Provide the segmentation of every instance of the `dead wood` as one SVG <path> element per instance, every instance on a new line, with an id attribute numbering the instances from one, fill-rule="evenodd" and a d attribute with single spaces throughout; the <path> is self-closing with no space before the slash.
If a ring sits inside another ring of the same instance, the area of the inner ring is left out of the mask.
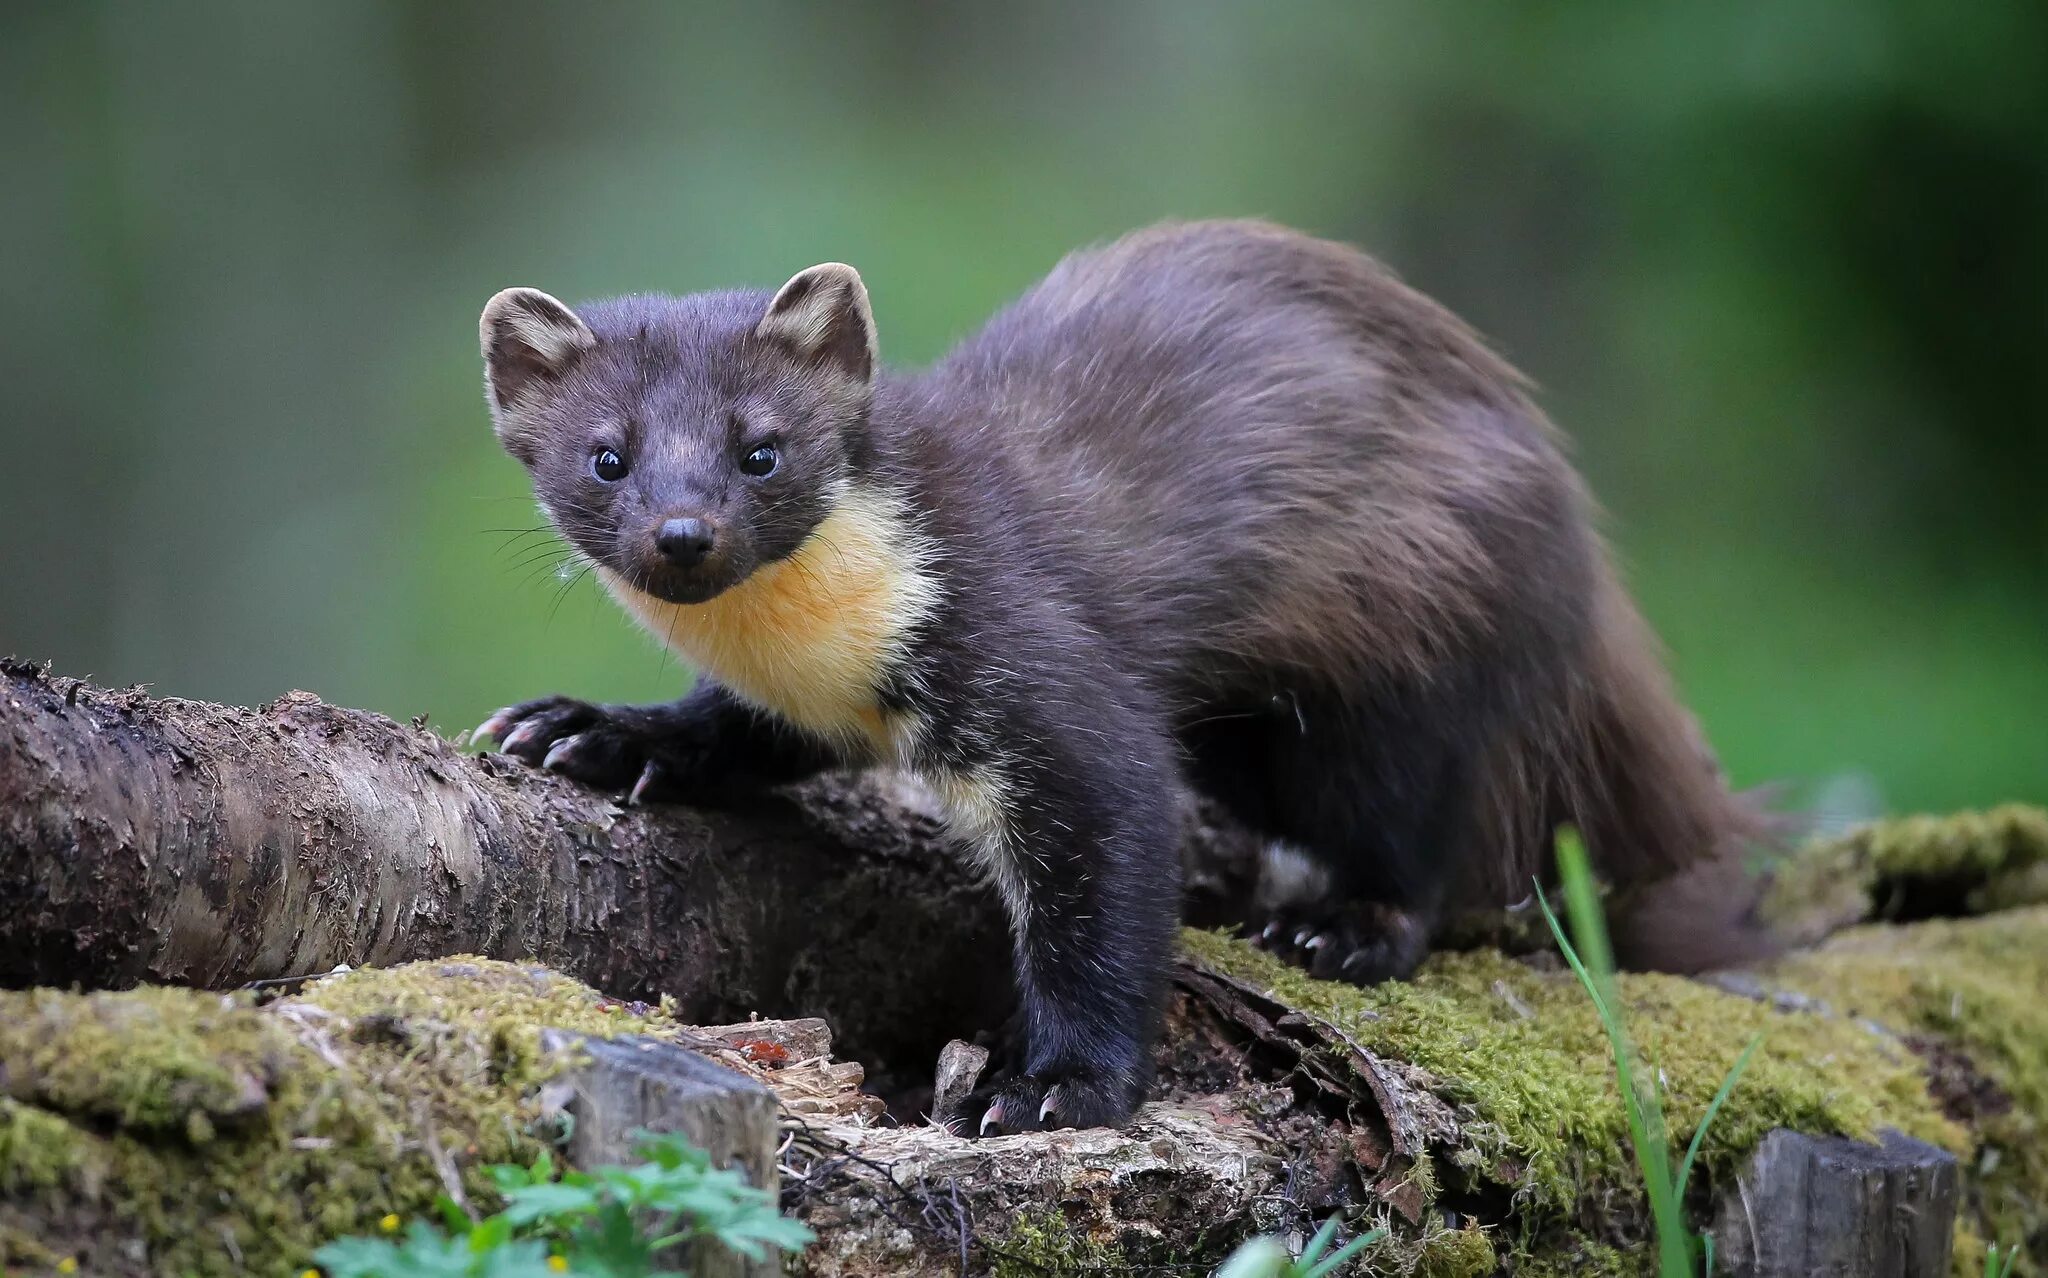
<path id="1" fill-rule="evenodd" d="M 941 1042 L 1000 1013 L 1008 978 L 1008 932 L 993 901 L 961 870 L 923 797 L 908 788 L 828 778 L 788 796 L 748 796 L 743 813 L 666 806 L 635 809 L 497 754 L 470 754 L 424 726 L 328 705 L 302 692 L 252 710 L 107 690 L 14 661 L 0 667 L 0 987 L 118 988 L 150 981 L 210 988 L 461 953 L 537 960 L 623 998 L 672 996 L 686 1018 L 716 1022 L 778 1012 L 835 1014 L 842 1044 L 871 1060 L 901 1058 L 923 1072 Z M 898 969 L 909 941 L 926 980 L 876 980 L 877 968 Z"/>
<path id="2" fill-rule="evenodd" d="M 917 1118 L 971 1085 L 975 1048 L 954 1048 L 934 1094 L 931 1065 L 946 1039 L 999 1021 L 1008 991 L 1008 934 L 994 902 L 956 863 L 928 798 L 906 783 L 828 779 L 781 796 L 750 796 L 736 809 L 632 808 L 493 754 L 471 755 L 431 731 L 294 694 L 253 710 L 101 689 L 14 662 L 0 672 L 0 985 L 117 988 L 143 983 L 220 988 L 261 982 L 306 1017 L 319 1013 L 317 982 L 294 1004 L 308 974 L 464 953 L 545 963 L 642 1010 L 670 995 L 662 1013 L 695 1025 L 669 1040 L 763 1081 L 776 1093 L 785 1202 L 822 1234 L 801 1265 L 814 1273 L 1075 1272 L 1110 1264 L 1197 1272 L 1250 1232 L 1302 1232 L 1330 1213 L 1393 1224 L 1408 1255 L 1493 1257 L 1510 1246 L 1587 1248 L 1642 1226 L 1632 1190 L 1588 1186 L 1588 1217 L 1574 1225 L 1553 1201 L 1542 1237 L 1516 1223 L 1529 1183 L 1466 1080 L 1436 1078 L 1275 992 L 1190 957 L 1177 970 L 1156 1100 L 1130 1128 L 963 1141 Z M 679 1069 L 636 1070 L 633 1055 L 601 1050 L 625 1072 L 584 1083 L 592 1133 L 617 1137 L 647 1105 L 717 1126 L 727 1092 Z M 1196 921 L 1244 895 L 1250 840 L 1198 817 L 1189 846 Z M 0 1098 L 7 1121 L 61 1122 L 90 1145 L 102 1121 L 30 1086 L 26 1072 Z M 0 1244 L 15 1222 L 73 1221 L 87 1238 L 104 1222 L 58 1194 L 0 1194 Z M 1548 1016 L 1510 963 L 1484 989 L 1518 1023 Z M 1955 1182 L 1910 1176 L 1882 1191 L 1915 1211 L 1919 1190 Z M 759 1113 L 735 1121 L 749 1160 L 765 1159 Z M 900 1126 L 886 1122 L 873 1089 L 891 1094 Z M 421 1139 L 437 1165 L 450 1162 L 429 1127 Z"/>

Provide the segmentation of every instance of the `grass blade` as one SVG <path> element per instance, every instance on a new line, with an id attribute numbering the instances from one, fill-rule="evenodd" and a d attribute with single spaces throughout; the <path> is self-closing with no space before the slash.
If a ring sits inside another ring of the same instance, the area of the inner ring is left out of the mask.
<path id="1" fill-rule="evenodd" d="M 1339 1221 L 1337 1215 L 1332 1215 L 1323 1224 L 1305 1246 L 1301 1254 L 1302 1263 L 1314 1263 L 1333 1240 L 1339 1227 Z"/>
<path id="2" fill-rule="evenodd" d="M 1385 1229 L 1375 1229 L 1353 1239 L 1335 1253 L 1319 1262 L 1301 1274 L 1299 1278 L 1325 1278 L 1366 1248 L 1378 1241 L 1385 1233 Z M 1304 1260 L 1312 1259 L 1314 1252 L 1304 1252 Z"/>
<path id="3" fill-rule="evenodd" d="M 2019 1255 L 2020 1249 L 2018 1243 L 2005 1251 L 2001 1262 L 2001 1247 L 1994 1242 L 1987 1247 L 1984 1269 L 1985 1278 L 2010 1278 Z"/>
<path id="4" fill-rule="evenodd" d="M 1575 831 L 1567 829 L 1559 833 L 1556 859 L 1577 946 L 1568 941 L 1539 884 L 1537 894 L 1542 911 L 1570 966 L 1592 999 L 1609 1043 L 1636 1159 L 1645 1184 L 1658 1241 L 1659 1269 L 1668 1278 L 1681 1278 L 1691 1271 L 1691 1243 L 1673 1187 L 1666 1125 L 1657 1093 L 1637 1085 L 1632 1048 L 1620 1018 L 1620 1004 L 1614 981 L 1614 964 L 1600 909 L 1596 884 L 1583 845 Z"/>
<path id="5" fill-rule="evenodd" d="M 1718 1113 L 1763 1042 L 1764 1033 L 1760 1032 L 1752 1038 L 1734 1063 L 1706 1110 L 1692 1137 L 1676 1176 L 1675 1193 L 1679 1201 L 1683 1203 L 1693 1166 L 1706 1134 Z"/>
<path id="6" fill-rule="evenodd" d="M 1239 1247 L 1214 1274 L 1212 1278 L 1271 1278 L 1282 1273 L 1288 1259 L 1286 1251 L 1276 1239 L 1269 1235 L 1263 1235 L 1249 1240 Z"/>

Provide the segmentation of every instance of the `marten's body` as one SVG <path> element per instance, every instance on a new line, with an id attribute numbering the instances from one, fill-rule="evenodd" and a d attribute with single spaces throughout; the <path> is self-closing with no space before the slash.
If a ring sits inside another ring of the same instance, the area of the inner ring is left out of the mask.
<path id="1" fill-rule="evenodd" d="M 994 1091 L 982 1125 L 1008 1129 L 1121 1121 L 1139 1099 L 1179 901 L 1178 800 L 1191 782 L 1315 867 L 1313 899 L 1274 902 L 1278 944 L 1316 972 L 1372 981 L 1412 969 L 1444 907 L 1519 898 L 1560 822 L 1577 822 L 1610 877 L 1642 881 L 1709 859 L 1744 825 L 1606 564 L 1581 488 L 1518 376 L 1454 318 L 1354 251 L 1259 223 L 1159 227 L 1074 256 L 929 372 L 900 377 L 877 370 L 866 291 L 848 267 L 814 267 L 779 292 L 620 299 L 572 313 L 541 293 L 508 291 L 485 311 L 483 335 L 501 436 L 532 471 L 543 503 L 627 607 L 705 672 L 706 682 L 674 707 L 593 707 L 556 698 L 511 709 L 486 724 L 510 750 L 598 784 L 677 793 L 791 779 L 837 763 L 901 765 L 930 780 L 1004 896 L 1014 921 L 1026 1043 L 1018 1077 Z"/>

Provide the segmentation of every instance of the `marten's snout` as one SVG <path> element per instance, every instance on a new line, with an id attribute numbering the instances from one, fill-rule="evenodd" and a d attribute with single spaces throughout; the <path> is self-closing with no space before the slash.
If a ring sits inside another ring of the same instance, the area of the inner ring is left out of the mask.
<path id="1" fill-rule="evenodd" d="M 695 568 L 711 554 L 716 542 L 716 526 L 702 518 L 684 517 L 667 519 L 656 532 L 655 545 L 661 556 L 672 566 L 682 569 Z"/>

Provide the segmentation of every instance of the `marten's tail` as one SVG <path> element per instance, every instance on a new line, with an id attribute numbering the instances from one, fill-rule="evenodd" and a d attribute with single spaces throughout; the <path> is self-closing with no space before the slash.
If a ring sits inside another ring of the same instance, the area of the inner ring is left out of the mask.
<path id="1" fill-rule="evenodd" d="M 1784 947 L 1756 914 L 1764 884 L 1758 873 L 1760 855 L 1788 840 L 1790 830 L 1767 812 L 1761 796 L 1733 794 L 1695 719 L 1680 703 L 1662 665 L 1657 642 L 1616 581 L 1602 583 L 1590 659 L 1568 693 L 1562 714 L 1536 728 L 1500 758 L 1491 788 L 1502 833 L 1522 851 L 1492 861 L 1519 877 L 1519 884 L 1494 884 L 1507 901 L 1526 896 L 1532 873 L 1552 880 L 1553 831 L 1567 822 L 1579 828 L 1597 870 L 1614 889 L 1608 917 L 1618 961 L 1627 968 L 1690 972 L 1757 961 Z"/>
<path id="2" fill-rule="evenodd" d="M 1598 870 L 1618 889 L 1609 918 L 1617 959 L 1625 967 L 1691 972 L 1761 960 L 1784 946 L 1759 917 L 1763 855 L 1790 837 L 1788 823 L 1767 813 L 1762 795 L 1734 793 L 1695 719 L 1680 703 L 1664 668 L 1656 639 L 1616 582 L 1608 581 L 1602 590 L 1591 677 L 1575 710 L 1578 747 L 1563 793 Z"/>

